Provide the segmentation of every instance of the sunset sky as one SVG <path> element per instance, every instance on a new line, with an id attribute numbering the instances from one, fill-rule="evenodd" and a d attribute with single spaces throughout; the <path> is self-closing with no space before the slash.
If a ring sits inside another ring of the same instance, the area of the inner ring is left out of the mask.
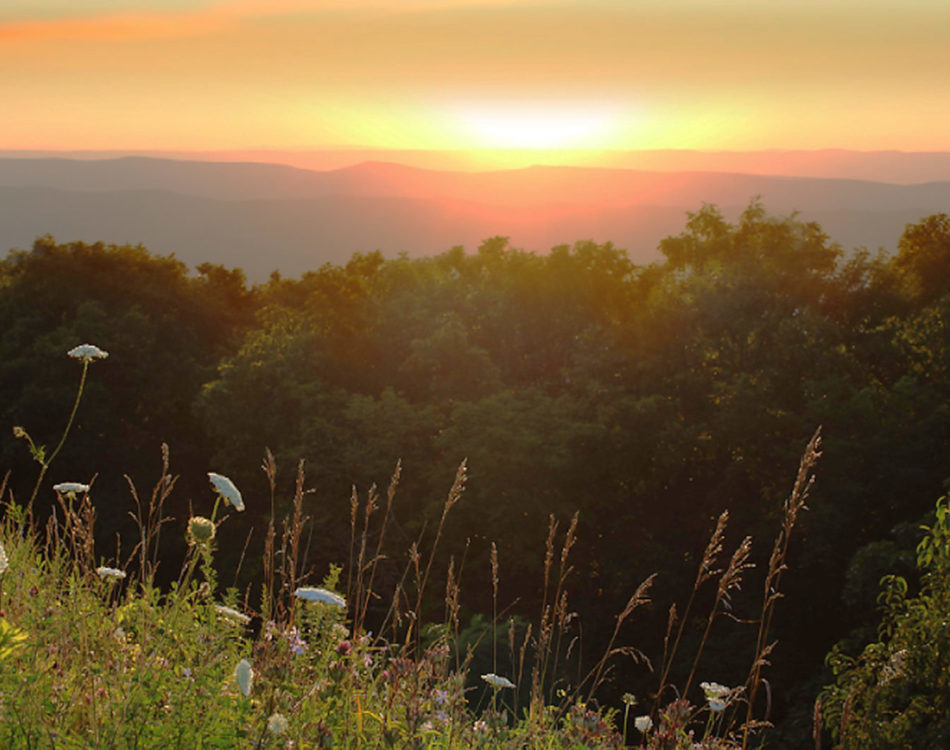
<path id="1" fill-rule="evenodd" d="M 950 4 L 943 0 L 796 0 L 792 2 L 753 0 L 582 0 L 578 2 L 459 0 L 0 0 L 0 149 L 300 149 L 323 148 L 466 149 L 482 148 L 683 149 L 848 148 L 852 149 L 950 150 Z"/>

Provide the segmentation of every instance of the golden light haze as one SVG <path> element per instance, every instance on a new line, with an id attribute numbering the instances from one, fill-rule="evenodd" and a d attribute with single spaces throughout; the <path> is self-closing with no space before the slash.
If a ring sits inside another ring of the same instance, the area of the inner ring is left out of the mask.
<path id="1" fill-rule="evenodd" d="M 300 149 L 323 148 L 463 149 L 818 149 L 823 148 L 939 150 L 950 149 L 950 44 L 950 4 L 928 0 L 885 1 L 709 2 L 698 0 L 589 0 L 581 2 L 462 0 L 217 0 L 146 0 L 133 4 L 112 0 L 26 0 L 0 5 L 0 99 L 6 104 L 0 123 L 0 149 Z"/>

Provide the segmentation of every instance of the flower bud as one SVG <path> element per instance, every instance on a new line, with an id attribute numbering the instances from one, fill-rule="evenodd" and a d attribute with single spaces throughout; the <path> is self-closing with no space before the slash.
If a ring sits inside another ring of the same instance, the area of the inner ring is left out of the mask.
<path id="1" fill-rule="evenodd" d="M 215 525 L 211 520 L 200 516 L 191 517 L 188 524 L 188 534 L 192 543 L 207 543 L 214 539 L 215 533 Z"/>

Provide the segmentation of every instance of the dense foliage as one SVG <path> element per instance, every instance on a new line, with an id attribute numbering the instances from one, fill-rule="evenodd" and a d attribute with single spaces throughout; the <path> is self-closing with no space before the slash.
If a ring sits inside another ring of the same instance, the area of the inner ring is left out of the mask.
<path id="1" fill-rule="evenodd" d="M 732 514 L 726 547 L 752 534 L 751 560 L 762 571 L 800 453 L 818 424 L 825 437 L 817 484 L 795 540 L 775 620 L 779 645 L 768 668 L 776 745 L 799 746 L 809 736 L 813 701 L 823 680 L 823 655 L 837 639 L 875 620 L 874 582 L 847 579 L 851 555 L 902 522 L 918 520 L 941 489 L 950 434 L 950 309 L 950 219 L 939 214 L 908 228 L 894 253 L 843 252 L 815 224 L 770 216 L 753 203 L 733 225 L 710 206 L 690 215 L 682 234 L 662 241 L 663 263 L 636 267 L 619 248 L 585 241 L 538 256 L 511 248 L 503 237 L 487 240 L 472 254 L 458 247 L 430 259 L 357 254 L 348 263 L 248 288 L 240 272 L 204 265 L 194 274 L 174 259 L 153 257 L 141 248 L 59 243 L 42 237 L 30 251 L 12 252 L 0 266 L 0 389 L 3 423 L 25 427 L 37 444 L 55 445 L 75 394 L 76 373 L 49 365 L 69 347 L 87 339 L 111 352 L 86 390 L 71 439 L 50 469 L 47 482 L 95 480 L 99 548 L 131 550 L 136 528 L 125 512 L 129 490 L 123 472 L 139 485 L 155 479 L 161 442 L 170 444 L 181 479 L 166 507 L 181 522 L 212 469 L 229 474 L 245 492 L 248 511 L 229 521 L 218 555 L 235 572 L 247 538 L 261 540 L 271 509 L 268 479 L 258 468 L 267 448 L 287 468 L 303 458 L 314 493 L 304 497 L 313 532 L 305 553 L 315 570 L 350 560 L 351 492 L 386 484 L 399 457 L 402 476 L 391 511 L 377 586 L 393 591 L 412 542 L 431 537 L 454 468 L 466 457 L 471 471 L 466 495 L 446 521 L 434 576 L 442 588 L 449 555 L 464 569 L 463 625 L 492 610 L 490 544 L 498 545 L 500 599 L 510 613 L 537 621 L 543 612 L 542 561 L 550 514 L 564 523 L 579 510 L 570 607 L 584 617 L 582 662 L 610 638 L 615 616 L 644 577 L 657 571 L 653 611 L 624 625 L 626 637 L 657 661 L 662 650 L 669 604 L 687 599 L 698 560 L 722 509 Z M 728 599 L 737 622 L 719 617 L 700 669 L 727 684 L 741 684 L 753 658 L 757 586 L 746 586 Z M 630 659 L 616 665 L 599 696 L 611 706 L 628 690 L 642 696 L 657 688 L 657 676 Z M 26 446 L 8 430 L 0 444 L 16 497 L 28 498 L 37 474 Z M 234 582 L 241 589 L 260 576 L 262 561 L 251 544 Z M 288 512 L 296 478 L 279 473 L 273 497 L 278 517 Z M 164 535 L 162 560 L 180 560 L 186 551 L 182 536 Z M 698 614 L 682 637 L 699 641 L 706 619 Z M 47 485 L 38 496 L 37 513 L 47 513 L 55 498 Z M 691 661 L 672 665 L 671 681 L 684 685 Z M 422 615 L 438 621 L 443 601 L 437 596 Z M 178 567 L 167 561 L 157 580 L 166 582 Z M 368 622 L 386 613 L 369 601 Z M 846 583 L 857 600 L 841 607 Z"/>
<path id="2" fill-rule="evenodd" d="M 923 527 L 927 533 L 916 549 L 917 566 L 921 574 L 920 592 L 911 595 L 906 577 L 890 574 L 882 580 L 883 590 L 879 598 L 884 614 L 877 636 L 854 657 L 840 644 L 828 656 L 836 680 L 821 695 L 818 717 L 826 726 L 838 746 L 845 748 L 946 747 L 950 742 L 950 630 L 946 621 L 950 605 L 950 512 L 945 498 L 940 499 L 932 526 Z"/>

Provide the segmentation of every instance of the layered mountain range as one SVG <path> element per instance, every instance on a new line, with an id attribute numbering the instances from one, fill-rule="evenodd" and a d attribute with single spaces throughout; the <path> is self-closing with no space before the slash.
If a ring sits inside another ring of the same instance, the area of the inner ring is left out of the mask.
<path id="1" fill-rule="evenodd" d="M 950 211 L 950 180 L 902 184 L 868 180 L 702 171 L 652 171 L 616 168 L 542 166 L 481 172 L 424 169 L 395 163 L 368 162 L 331 170 L 302 169 L 282 164 L 185 160 L 136 156 L 104 159 L 0 158 L 0 249 L 28 248 L 38 234 L 51 234 L 58 240 L 142 244 L 156 254 L 174 254 L 190 265 L 207 261 L 244 269 L 251 280 L 264 280 L 273 270 L 292 277 L 328 262 L 343 263 L 355 252 L 381 251 L 389 258 L 403 251 L 412 256 L 435 254 L 460 244 L 473 251 L 486 237 L 509 236 L 512 246 L 539 252 L 580 240 L 611 241 L 641 264 L 657 260 L 659 239 L 682 231 L 687 212 L 715 203 L 727 218 L 734 218 L 756 197 L 771 214 L 798 213 L 803 220 L 816 221 L 843 247 L 893 248 L 905 225 L 933 213 Z"/>

